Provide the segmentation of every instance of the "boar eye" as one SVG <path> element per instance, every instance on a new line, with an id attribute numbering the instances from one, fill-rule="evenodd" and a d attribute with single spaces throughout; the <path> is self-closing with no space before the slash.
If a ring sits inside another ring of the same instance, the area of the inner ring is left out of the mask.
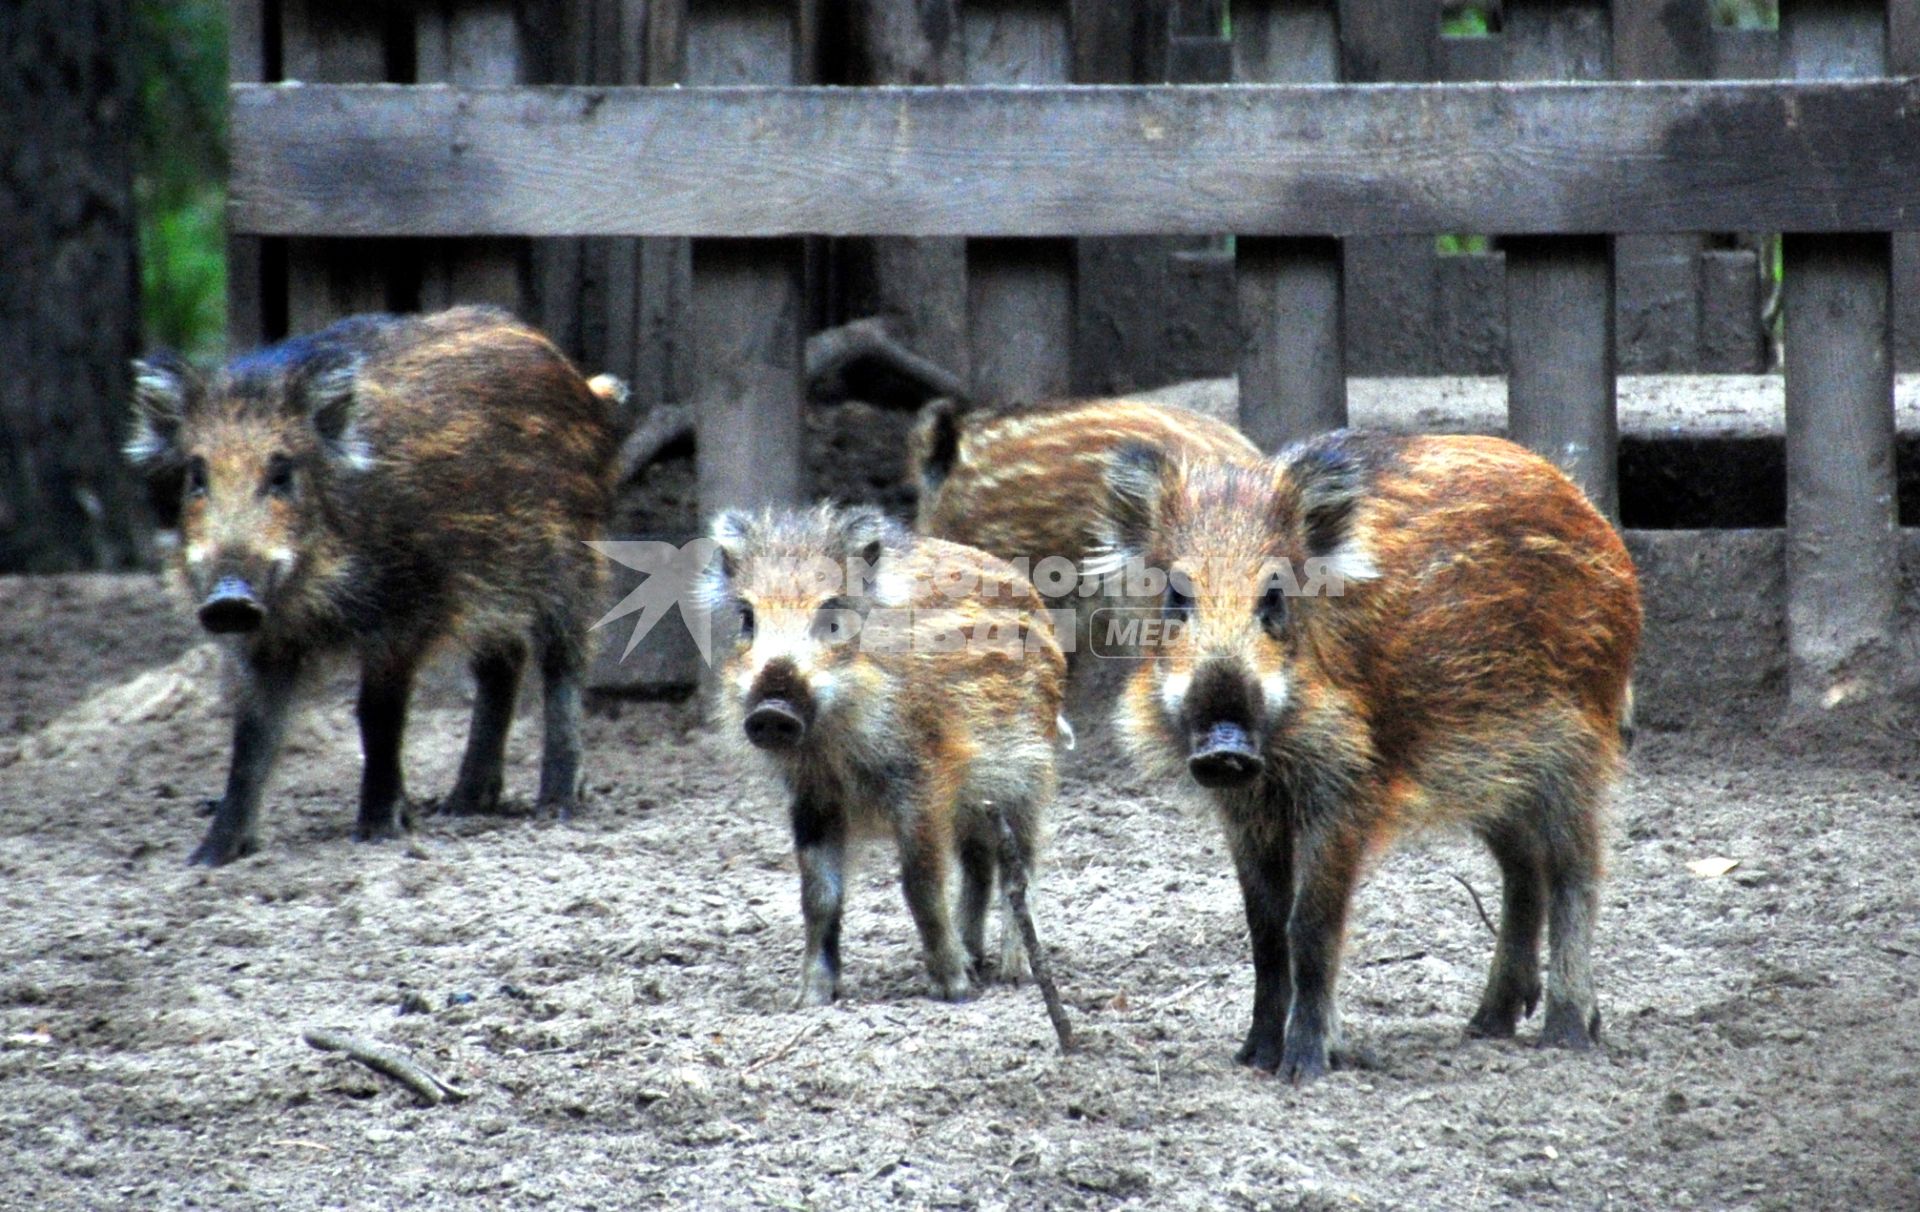
<path id="1" fill-rule="evenodd" d="M 834 596 L 823 603 L 815 617 L 813 629 L 816 638 L 829 643 L 843 642 L 851 638 L 859 624 L 860 614 L 848 599 Z"/>
<path id="2" fill-rule="evenodd" d="M 264 483 L 264 491 L 271 495 L 284 497 L 290 495 L 294 486 L 295 472 L 293 461 L 285 454 L 276 454 L 269 460 Z"/>
<path id="3" fill-rule="evenodd" d="M 1183 618 L 1191 614 L 1194 604 L 1193 598 L 1184 588 L 1177 584 L 1170 577 L 1165 596 L 1165 611 L 1169 616 Z"/>
<path id="4" fill-rule="evenodd" d="M 755 636 L 756 620 L 754 610 L 750 603 L 740 602 L 738 612 L 739 635 L 742 641 L 751 641 Z"/>
<path id="5" fill-rule="evenodd" d="M 1256 615 L 1265 630 L 1276 639 L 1285 630 L 1288 614 L 1288 604 L 1282 586 L 1275 581 L 1268 584 L 1256 608 Z"/>
<path id="6" fill-rule="evenodd" d="M 185 496 L 192 498 L 204 496 L 207 491 L 207 470 L 205 460 L 197 456 L 189 460 L 186 468 L 183 489 Z"/>

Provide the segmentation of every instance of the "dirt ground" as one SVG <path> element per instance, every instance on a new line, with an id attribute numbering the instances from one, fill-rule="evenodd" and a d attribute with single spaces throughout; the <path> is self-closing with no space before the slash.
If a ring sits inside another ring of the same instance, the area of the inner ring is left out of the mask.
<path id="1" fill-rule="evenodd" d="M 1512 1045 L 1462 1039 L 1492 947 L 1462 879 L 1496 902 L 1492 863 L 1466 842 L 1443 839 L 1387 860 L 1359 895 L 1342 999 L 1348 1033 L 1377 1063 L 1297 1091 L 1230 1063 L 1250 1009 L 1251 975 L 1237 890 L 1214 827 L 1166 788 L 1082 762 L 1061 795 L 1038 908 L 1084 1050 L 1060 1057 L 1033 987 L 996 987 L 957 1007 L 918 997 L 917 949 L 884 852 L 872 855 L 851 889 L 844 1000 L 826 1011 L 788 1011 L 801 941 L 797 883 L 774 787 L 673 705 L 618 704 L 589 721 L 591 813 L 575 823 L 425 818 L 407 843 L 350 843 L 357 754 L 345 682 L 319 697 L 293 740 L 268 804 L 261 855 L 213 873 L 184 866 L 227 759 L 216 662 L 147 578 L 0 580 L 0 1208 L 851 1207 L 1920 1209 L 1920 759 L 1799 751 L 1790 737 L 1644 735 L 1619 801 L 1597 958 L 1607 1049 L 1579 1057 Z M 313 1025 L 333 1025 L 405 1050 L 472 1091 L 469 1101 L 424 1109 L 391 1081 L 300 1041 Z M 423 692 L 409 741 L 411 789 L 428 798 L 450 784 L 464 722 L 462 685 L 450 674 Z M 531 792 L 538 728 L 524 714 L 511 751 L 513 789 Z M 1686 865 L 1716 855 L 1740 864 L 1712 878 Z"/>

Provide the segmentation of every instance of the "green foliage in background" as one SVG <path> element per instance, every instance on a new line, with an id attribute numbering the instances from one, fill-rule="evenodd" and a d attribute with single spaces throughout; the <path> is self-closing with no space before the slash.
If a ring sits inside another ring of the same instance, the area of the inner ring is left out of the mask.
<path id="1" fill-rule="evenodd" d="M 1444 5 L 1441 28 L 1444 35 L 1455 37 L 1484 37 L 1498 32 L 1498 4 L 1462 2 L 1455 1 Z M 1726 28 L 1751 29 L 1776 29 L 1778 25 L 1778 0 L 1711 0 L 1714 24 Z"/>
<path id="2" fill-rule="evenodd" d="M 217 356 L 223 347 L 226 327 L 224 216 L 226 168 L 225 94 L 227 67 L 227 20 L 224 0 L 136 0 L 134 50 L 141 90 L 135 144 L 135 181 L 142 277 L 144 340 L 150 346 L 168 346 L 196 359 Z"/>

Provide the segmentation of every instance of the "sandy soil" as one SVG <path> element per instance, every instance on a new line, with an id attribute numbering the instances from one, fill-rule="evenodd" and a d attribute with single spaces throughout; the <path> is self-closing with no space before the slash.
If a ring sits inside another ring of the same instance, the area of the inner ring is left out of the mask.
<path id="1" fill-rule="evenodd" d="M 825 1011 L 788 1011 L 800 943 L 797 885 L 774 789 L 674 707 L 625 704 L 590 721 L 590 815 L 577 822 L 424 820 L 410 842 L 366 847 L 349 842 L 357 756 L 345 684 L 319 696 L 280 769 L 260 856 L 212 874 L 183 866 L 226 761 L 216 664 L 145 578 L 0 581 L 0 1163 L 0 1208 L 654 1207 L 1920 1208 L 1920 786 L 1920 760 L 1799 751 L 1790 739 L 1672 734 L 1645 737 L 1620 799 L 1598 956 L 1607 1050 L 1576 1057 L 1513 1045 L 1462 1039 L 1492 945 L 1460 878 L 1495 900 L 1492 864 L 1465 842 L 1445 840 L 1388 859 L 1360 894 L 1342 999 L 1349 1033 L 1378 1063 L 1296 1091 L 1231 1064 L 1252 996 L 1239 898 L 1214 827 L 1161 788 L 1084 763 L 1065 785 L 1041 893 L 1041 919 L 1084 1049 L 1059 1057 L 1035 990 L 1000 986 L 959 1007 L 919 998 L 916 946 L 884 852 L 868 860 L 851 893 L 844 1001 Z M 335 1025 L 409 1052 L 473 1092 L 468 1102 L 425 1108 L 388 1080 L 300 1041 L 311 1025 Z M 463 726 L 462 688 L 451 675 L 422 695 L 408 752 L 413 791 L 431 797 L 449 784 Z M 511 752 L 514 790 L 531 791 L 538 729 L 524 717 Z M 1740 860 L 1728 875 L 1701 877 L 1686 864 L 1711 855 Z"/>

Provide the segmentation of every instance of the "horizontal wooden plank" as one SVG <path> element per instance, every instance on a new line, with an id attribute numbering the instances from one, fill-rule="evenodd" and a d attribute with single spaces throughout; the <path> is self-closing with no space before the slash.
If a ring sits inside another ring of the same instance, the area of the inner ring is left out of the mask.
<path id="1" fill-rule="evenodd" d="M 1453 231 L 1547 234 L 1729 230 L 1842 231 L 1920 229 L 1920 78 L 1840 82 L 1498 83 L 1471 85 L 1102 86 L 925 88 L 465 88 L 441 85 L 237 85 L 232 88 L 232 221 L 236 231 L 276 235 L 422 236 L 452 234 L 746 236 L 815 233 L 848 235 L 1401 234 Z"/>

